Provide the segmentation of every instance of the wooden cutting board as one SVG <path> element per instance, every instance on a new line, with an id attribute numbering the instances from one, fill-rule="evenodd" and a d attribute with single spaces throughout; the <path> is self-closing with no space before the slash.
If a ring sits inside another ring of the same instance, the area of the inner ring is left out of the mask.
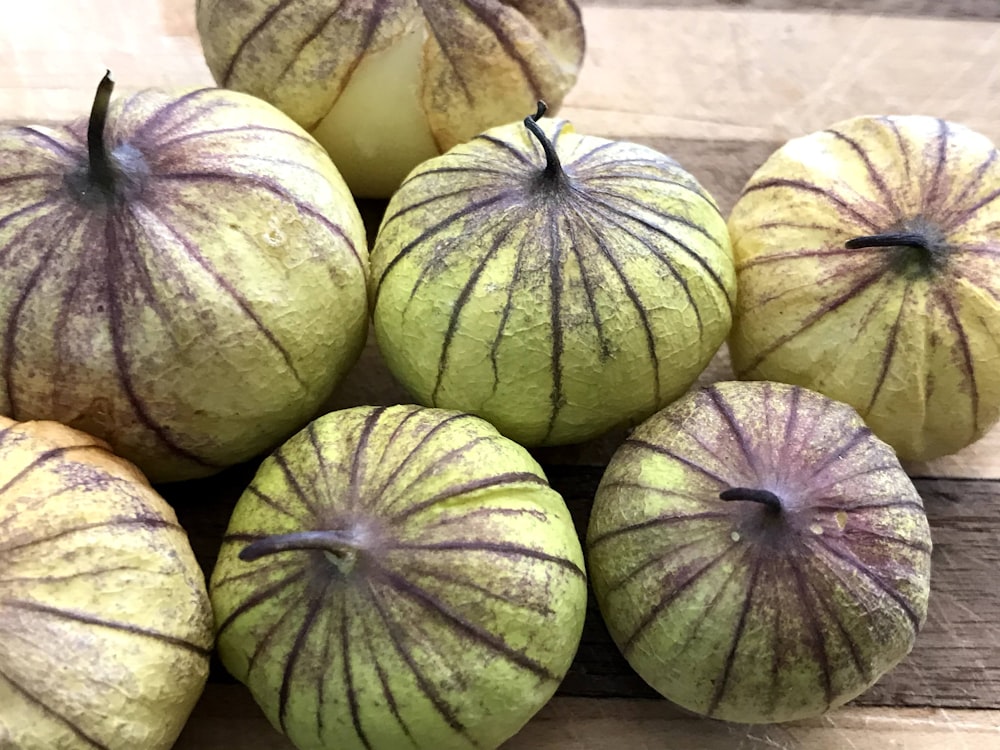
<path id="1" fill-rule="evenodd" d="M 1000 141 L 1000 5 L 991 0 L 583 0 L 588 49 L 584 72 L 562 111 L 582 132 L 640 141 L 671 154 L 698 177 L 728 211 L 749 174 L 784 140 L 861 113 L 925 113 L 963 122 Z M 856 702 L 821 719 L 774 727 L 749 727 L 697 719 L 654 696 L 618 654 L 594 609 L 590 612 L 580 652 L 557 697 L 505 748 L 509 750 L 595 750 L 607 748 L 715 748 L 1000 749 L 1000 469 L 999 429 L 957 455 L 908 468 L 924 499 L 934 534 L 932 599 L 928 621 L 911 656 Z M 121 92 L 146 86 L 211 84 L 194 27 L 194 0 L 34 0 L 22 3 L 7 0 L 0 35 L 0 122 L 48 122 L 86 115 L 97 79 L 111 67 Z M 292 746 L 269 726 L 247 691 L 216 665 L 209 684 L 177 746 L 178 750 L 288 750 Z M 161 488 L 177 510 L 206 571 L 210 570 L 228 515 L 254 467 L 242 465 L 211 479 Z M 582 529 L 603 466 L 621 435 L 612 435 L 581 447 L 536 451 L 555 487 L 563 493 Z M 371 344 L 332 405 L 379 404 L 406 400 Z M 721 352 L 701 382 L 731 378 L 725 352 Z M 361 206 L 372 222 L 378 220 L 379 203 Z"/>

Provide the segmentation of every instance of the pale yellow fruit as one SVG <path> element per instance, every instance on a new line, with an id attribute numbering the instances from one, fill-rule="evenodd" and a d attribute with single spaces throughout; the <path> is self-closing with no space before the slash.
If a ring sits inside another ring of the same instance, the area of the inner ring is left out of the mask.
<path id="1" fill-rule="evenodd" d="M 174 744 L 206 682 L 213 639 L 211 613 L 203 575 L 173 511 L 131 464 L 113 455 L 101 441 L 53 422 L 18 423 L 0 416 L 0 747 L 24 750 L 166 750 Z"/>
<path id="2" fill-rule="evenodd" d="M 575 82 L 584 54 L 584 29 L 575 0 L 547 0 L 543 2 L 474 2 L 470 0 L 385 0 L 381 2 L 355 3 L 313 0 L 197 0 L 197 24 L 207 64 L 219 85 L 256 95 L 276 105 L 313 134 L 327 148 L 355 195 L 387 197 L 414 166 L 493 126 L 515 119 L 541 98 L 555 108 Z"/>
<path id="3" fill-rule="evenodd" d="M 421 404 L 472 412 L 494 423 L 502 433 L 525 445 L 558 445 L 588 440 L 616 427 L 637 423 L 685 392 L 705 368 L 728 334 L 737 287 L 725 222 L 710 194 L 670 157 L 642 145 L 578 134 L 566 120 L 530 119 L 488 131 L 415 169 L 391 200 L 371 252 L 371 298 L 377 342 L 392 373 Z"/>
<path id="4" fill-rule="evenodd" d="M 852 405 L 903 460 L 924 460 L 955 452 L 983 436 L 1000 416 L 1000 160 L 995 146 L 985 137 L 957 124 L 923 116 L 858 117 L 786 143 L 749 180 L 729 219 L 740 292 L 729 346 L 735 371 L 740 378 L 776 380 L 804 386 Z"/>

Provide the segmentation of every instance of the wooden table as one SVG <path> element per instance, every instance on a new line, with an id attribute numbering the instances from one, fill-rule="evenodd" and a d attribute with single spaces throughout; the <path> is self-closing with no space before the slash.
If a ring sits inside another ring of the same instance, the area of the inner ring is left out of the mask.
<path id="1" fill-rule="evenodd" d="M 728 211 L 746 178 L 781 141 L 858 113 L 930 113 L 967 124 L 1000 141 L 1000 3 L 989 0 L 583 0 L 589 50 L 583 74 L 562 111 L 582 132 L 637 140 L 671 154 L 696 175 Z M 990 750 L 1000 747 L 1000 480 L 1000 428 L 956 456 L 907 467 L 924 498 L 934 534 L 933 581 L 929 620 L 909 658 L 861 698 L 824 718 L 775 727 L 738 726 L 691 717 L 653 695 L 617 653 L 594 609 L 590 614 L 579 654 L 557 697 L 505 748 L 511 750 L 806 748 Z M 211 84 L 194 28 L 194 0 L 33 0 L 17 3 L 7 1 L 0 35 L 0 121 L 53 121 L 86 114 L 97 79 L 110 66 L 122 91 L 152 85 Z M 177 745 L 178 750 L 286 750 L 292 746 L 268 725 L 246 690 L 216 665 L 207 689 Z M 210 480 L 162 488 L 176 508 L 206 571 L 210 569 L 228 514 L 254 467 L 242 465 Z M 582 529 L 602 467 L 620 435 L 583 446 L 537 452 L 555 487 L 563 493 Z M 371 345 L 335 399 L 336 406 L 405 400 Z M 732 377 L 723 351 L 702 378 L 705 382 Z M 362 208 L 374 220 L 381 206 L 367 203 Z"/>

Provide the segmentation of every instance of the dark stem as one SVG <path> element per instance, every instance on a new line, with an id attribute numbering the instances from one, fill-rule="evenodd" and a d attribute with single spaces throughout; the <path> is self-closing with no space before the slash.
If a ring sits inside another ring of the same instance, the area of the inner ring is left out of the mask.
<path id="1" fill-rule="evenodd" d="M 525 118 L 524 124 L 540 143 L 546 158 L 546 166 L 542 174 L 546 180 L 558 181 L 564 178 L 565 174 L 562 168 L 561 163 L 554 146 L 537 123 L 548 109 L 544 101 L 539 100 L 537 106 L 536 114 Z"/>
<path id="2" fill-rule="evenodd" d="M 895 247 L 911 247 L 927 251 L 931 250 L 928 239 L 925 235 L 917 233 L 895 233 L 891 232 L 884 234 L 858 237 L 845 242 L 845 248 L 852 249 Z"/>
<path id="3" fill-rule="evenodd" d="M 295 532 L 271 536 L 252 542 L 239 553 L 240 559 L 247 562 L 253 562 L 267 555 L 288 551 L 321 550 L 339 557 L 347 556 L 358 551 L 357 542 L 343 532 L 335 530 L 314 530 Z"/>
<path id="4" fill-rule="evenodd" d="M 764 505 L 774 511 L 782 511 L 782 505 L 781 499 L 771 491 L 761 489 L 745 488 L 732 488 L 722 491 L 719 496 L 723 501 L 745 501 L 756 502 Z"/>
<path id="5" fill-rule="evenodd" d="M 110 98 L 114 87 L 114 83 L 108 70 L 97 87 L 88 125 L 88 135 L 89 177 L 94 184 L 108 191 L 112 189 L 114 181 L 114 177 L 108 157 L 105 144 L 104 134 Z"/>

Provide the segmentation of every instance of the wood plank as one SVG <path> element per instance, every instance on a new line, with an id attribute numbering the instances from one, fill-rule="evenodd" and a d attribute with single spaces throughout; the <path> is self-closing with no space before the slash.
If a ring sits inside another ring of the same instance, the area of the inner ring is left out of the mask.
<path id="1" fill-rule="evenodd" d="M 706 8 L 619 8 L 592 6 L 585 8 L 588 48 L 584 69 L 563 110 L 582 131 L 623 137 L 654 136 L 753 141 L 782 140 L 823 128 L 839 120 L 859 114 L 922 113 L 956 120 L 1000 141 L 1000 97 L 996 96 L 998 68 L 995 52 L 1000 35 L 1000 25 L 978 21 Z"/>
<path id="2" fill-rule="evenodd" d="M 874 2 L 870 0 L 577 0 L 583 6 L 625 7 L 640 8 L 662 8 L 666 7 L 757 10 L 844 12 L 855 13 L 875 13 L 882 15 L 923 16 L 993 20 L 1000 19 L 1000 4 L 992 0 L 878 0 Z"/>
<path id="3" fill-rule="evenodd" d="M 928 619 L 911 655 L 856 701 L 856 705 L 1000 709 L 1000 598 L 1000 588 L 994 584 L 1000 566 L 1000 481 L 921 479 L 915 482 L 924 500 L 933 534 L 932 589 Z M 160 487 L 164 495 L 174 506 L 206 574 L 210 574 L 232 508 L 242 488 L 251 481 L 255 466 L 247 463 L 210 479 Z M 631 669 L 612 642 L 591 595 L 581 647 L 558 693 L 562 696 L 652 698 L 657 696 Z M 585 533 L 594 494 L 603 471 L 602 466 L 544 466 L 552 486 L 564 496 L 581 538 Z M 216 662 L 212 681 L 225 682 L 232 680 Z"/>
<path id="4" fill-rule="evenodd" d="M 601 701 L 556 696 L 517 735 L 502 746 L 502 750 L 607 750 L 616 747 L 638 750 L 673 747 L 697 750 L 751 750 L 767 748 L 784 750 L 884 750 L 889 747 L 901 750 L 995 750 L 1000 747 L 1000 712 L 933 709 L 896 709 L 847 707 L 816 719 L 769 726 L 739 725 L 696 718 L 662 701 L 612 699 Z M 228 747 L 257 750 L 293 750 L 293 745 L 273 728 L 243 686 L 210 684 L 173 750 L 215 750 Z"/>

